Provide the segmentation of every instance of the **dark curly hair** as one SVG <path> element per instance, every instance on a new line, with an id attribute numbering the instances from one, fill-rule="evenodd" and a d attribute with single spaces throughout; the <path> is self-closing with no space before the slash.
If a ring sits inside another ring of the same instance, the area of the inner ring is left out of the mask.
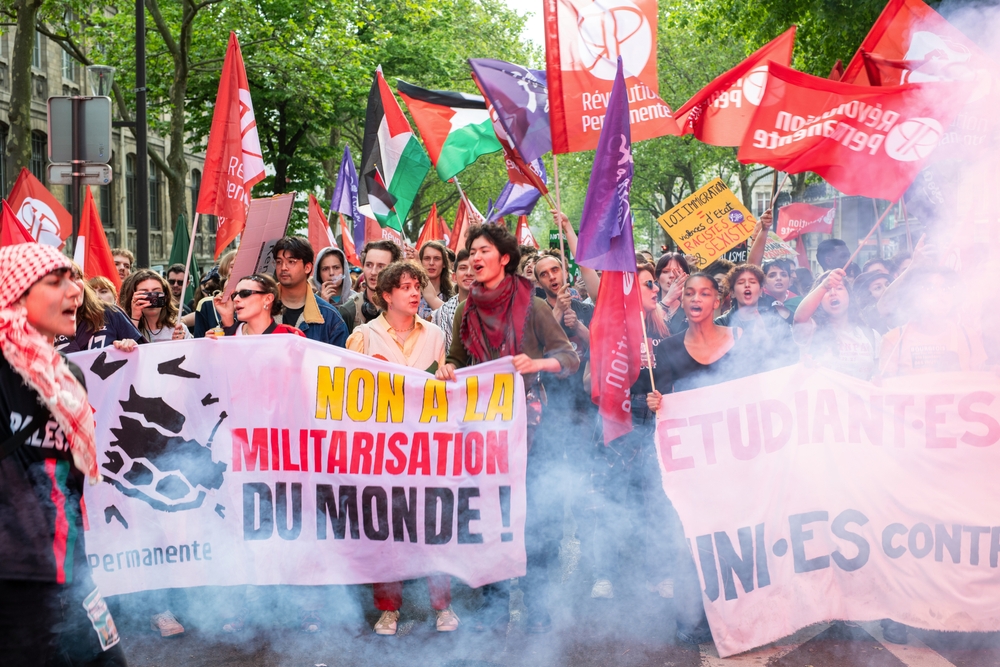
<path id="1" fill-rule="evenodd" d="M 388 310 L 388 305 L 383 297 L 383 293 L 390 293 L 399 287 L 404 276 L 408 276 L 413 279 L 418 281 L 421 291 L 429 284 L 429 278 L 425 270 L 418 264 L 409 260 L 392 262 L 379 273 L 377 281 L 377 286 L 374 292 L 374 303 L 382 310 Z"/>

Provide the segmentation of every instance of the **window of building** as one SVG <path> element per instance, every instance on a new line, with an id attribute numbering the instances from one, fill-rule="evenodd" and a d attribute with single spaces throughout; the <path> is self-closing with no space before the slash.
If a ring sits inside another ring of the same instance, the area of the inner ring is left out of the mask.
<path id="1" fill-rule="evenodd" d="M 41 182 L 46 183 L 47 139 L 47 134 L 37 131 L 33 131 L 31 135 L 31 155 L 29 169 Z"/>
<path id="2" fill-rule="evenodd" d="M 163 183 L 160 171 L 154 162 L 150 159 L 149 166 L 149 210 L 150 230 L 157 230 L 162 229 L 162 219 L 161 221 L 162 207 L 161 189 Z"/>
<path id="3" fill-rule="evenodd" d="M 8 138 L 8 126 L 0 122 L 0 192 L 4 197 L 8 191 L 8 183 L 6 169 L 6 150 Z"/>
<path id="4" fill-rule="evenodd" d="M 191 218 L 192 224 L 197 215 L 196 210 L 200 191 L 202 174 L 199 170 L 195 169 L 191 171 Z"/>
<path id="5" fill-rule="evenodd" d="M 100 216 L 104 227 L 109 228 L 113 228 L 112 209 L 113 211 L 112 200 L 112 189 L 110 185 L 104 185 L 99 187 L 100 205 Z"/>
<path id="6" fill-rule="evenodd" d="M 78 75 L 78 63 L 67 50 L 62 50 L 62 72 L 63 78 L 76 83 Z"/>
<path id="7" fill-rule="evenodd" d="M 767 209 L 770 203 L 770 193 L 765 191 L 758 191 L 754 193 L 755 197 L 754 202 L 754 215 L 759 218 Z"/>
<path id="8" fill-rule="evenodd" d="M 126 156 L 125 182 L 126 184 L 126 219 L 127 227 L 134 230 L 136 226 L 135 213 L 135 201 L 136 197 L 135 176 L 136 158 L 134 154 L 130 154 Z"/>
<path id="9" fill-rule="evenodd" d="M 35 68 L 41 69 L 43 65 L 42 57 L 44 49 L 44 37 L 36 31 L 35 34 L 34 45 L 32 55 L 32 66 Z"/>

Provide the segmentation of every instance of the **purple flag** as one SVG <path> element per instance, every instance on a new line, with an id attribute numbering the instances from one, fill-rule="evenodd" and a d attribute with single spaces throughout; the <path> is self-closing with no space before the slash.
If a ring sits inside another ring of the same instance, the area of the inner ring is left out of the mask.
<path id="1" fill-rule="evenodd" d="M 342 162 L 339 169 L 331 204 L 331 221 L 333 217 L 333 212 L 345 215 L 352 221 L 353 239 L 355 250 L 359 257 L 365 243 L 366 224 L 364 215 L 360 212 L 358 205 L 358 179 L 356 169 L 350 151 L 349 146 L 345 144 Z"/>
<path id="2" fill-rule="evenodd" d="M 490 59 L 470 59 L 469 63 L 484 95 L 488 98 L 496 112 L 500 122 L 518 153 L 526 163 L 532 162 L 551 150 L 552 146 L 548 109 L 548 95 L 545 71 L 534 70 L 503 61 Z"/>
<path id="3" fill-rule="evenodd" d="M 536 188 L 527 184 L 516 184 L 508 181 L 498 196 L 496 202 L 491 205 L 490 212 L 487 217 L 487 222 L 492 223 L 507 215 L 530 215 L 541 196 L 541 192 Z M 546 183 L 546 175 L 543 162 L 539 159 L 531 165 L 533 171 L 539 174 L 542 182 Z"/>
<path id="4" fill-rule="evenodd" d="M 629 110 L 621 57 L 619 57 L 617 71 L 594 159 L 592 173 L 581 218 L 576 263 L 596 270 L 636 272 L 636 266 L 629 195 L 634 171 L 631 147 Z"/>

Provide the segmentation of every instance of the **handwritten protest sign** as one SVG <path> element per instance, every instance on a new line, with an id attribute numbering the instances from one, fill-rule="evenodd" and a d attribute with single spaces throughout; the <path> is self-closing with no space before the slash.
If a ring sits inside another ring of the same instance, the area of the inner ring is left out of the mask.
<path id="1" fill-rule="evenodd" d="M 721 179 L 717 178 L 688 197 L 658 218 L 658 222 L 684 253 L 695 258 L 699 269 L 704 268 L 749 237 L 756 224 L 756 220 L 735 194 L 725 184 Z"/>
<path id="2" fill-rule="evenodd" d="M 86 543 L 94 578 L 105 594 L 201 585 L 280 584 L 354 584 L 403 580 L 439 573 L 451 574 L 473 586 L 525 575 L 524 547 L 526 438 L 523 382 L 508 358 L 459 372 L 455 384 L 439 381 L 429 374 L 298 337 L 258 336 L 160 343 L 126 354 L 116 350 L 82 352 L 72 358 L 84 370 L 95 415 L 100 469 L 106 483 L 87 487 L 85 498 L 89 526 Z"/>
<path id="3" fill-rule="evenodd" d="M 888 618 L 923 629 L 969 632 L 1000 630 L 1000 579 L 996 575 L 1000 550 L 1000 490 L 995 481 L 1000 459 L 1000 384 L 994 374 L 954 373 L 886 379 L 879 386 L 828 370 L 799 365 L 713 386 L 664 396 L 658 415 L 656 439 L 664 489 L 679 514 L 692 550 L 714 643 L 723 657 L 764 645 L 814 623 L 838 619 L 860 621 Z"/>

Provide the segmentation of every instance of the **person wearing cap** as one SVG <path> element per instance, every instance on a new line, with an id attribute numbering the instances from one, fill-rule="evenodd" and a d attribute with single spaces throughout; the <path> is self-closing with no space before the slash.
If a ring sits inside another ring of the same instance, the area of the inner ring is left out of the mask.
<path id="1" fill-rule="evenodd" d="M 53 345 L 56 336 L 74 336 L 82 286 L 72 277 L 70 260 L 50 246 L 28 243 L 0 248 L 0 483 L 0 629 L 0 651 L 4 665 L 127 665 L 113 618 L 92 579 L 86 553 L 81 499 L 85 476 L 93 485 L 100 481 L 95 440 L 94 421 L 80 369 L 60 356 Z"/>

